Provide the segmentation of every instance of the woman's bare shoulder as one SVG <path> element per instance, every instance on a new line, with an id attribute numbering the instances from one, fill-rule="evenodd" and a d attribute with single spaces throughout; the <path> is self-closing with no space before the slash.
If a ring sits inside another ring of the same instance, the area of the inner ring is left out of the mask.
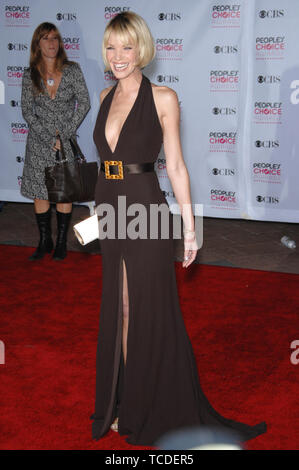
<path id="1" fill-rule="evenodd" d="M 100 94 L 100 103 L 102 103 L 105 98 L 109 93 L 112 90 L 113 86 L 109 86 L 109 87 L 103 89 Z"/>
<path id="2" fill-rule="evenodd" d="M 178 97 L 176 92 L 172 88 L 165 86 L 161 86 L 151 83 L 153 94 L 156 100 L 162 104 L 169 105 L 176 105 L 178 102 Z"/>
<path id="3" fill-rule="evenodd" d="M 176 116 L 179 112 L 179 102 L 177 94 L 172 88 L 165 86 L 159 86 L 152 83 L 151 82 L 154 100 L 161 116 L 171 114 Z"/>

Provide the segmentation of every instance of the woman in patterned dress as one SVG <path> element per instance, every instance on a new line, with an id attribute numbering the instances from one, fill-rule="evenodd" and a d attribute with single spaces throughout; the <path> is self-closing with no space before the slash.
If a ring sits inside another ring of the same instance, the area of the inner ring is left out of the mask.
<path id="1" fill-rule="evenodd" d="M 34 199 L 34 208 L 40 235 L 39 246 L 29 259 L 34 260 L 43 258 L 46 253 L 50 253 L 53 248 L 53 244 L 51 232 L 51 210 L 45 180 L 45 167 L 55 165 L 56 150 L 60 148 L 60 142 L 57 138 L 58 133 L 63 144 L 67 160 L 72 162 L 73 156 L 69 141 L 69 137 L 74 137 L 79 126 L 90 108 L 90 102 L 88 90 L 79 64 L 68 61 L 61 36 L 55 25 L 51 23 L 45 22 L 37 27 L 33 35 L 31 45 L 30 68 L 24 71 L 22 86 L 22 96 L 21 100 L 23 116 L 29 126 L 21 189 L 22 195 L 28 198 Z M 72 203 L 58 203 L 56 207 L 57 221 L 57 239 L 53 259 L 60 260 L 65 258 L 66 254 L 67 234 L 72 212 Z"/>

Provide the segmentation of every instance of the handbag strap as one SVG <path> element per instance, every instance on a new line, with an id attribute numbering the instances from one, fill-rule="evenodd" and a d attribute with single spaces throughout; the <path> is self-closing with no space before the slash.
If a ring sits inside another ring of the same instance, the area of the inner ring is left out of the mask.
<path id="1" fill-rule="evenodd" d="M 81 163 L 86 162 L 86 159 L 81 150 L 75 138 L 72 137 L 69 139 L 72 150 L 73 151 L 74 157 L 81 160 Z"/>
<path id="2" fill-rule="evenodd" d="M 86 162 L 86 159 L 81 150 L 76 140 L 72 136 L 69 140 L 73 154 L 75 158 L 76 159 L 80 160 L 80 163 Z M 60 150 L 56 150 L 56 161 L 61 162 L 63 161 L 67 161 L 64 148 L 59 134 L 57 134 L 56 138 L 59 139 L 60 143 Z"/>
<path id="3" fill-rule="evenodd" d="M 67 160 L 66 157 L 64 149 L 62 142 L 62 141 L 59 134 L 57 134 L 56 139 L 58 139 L 60 142 L 60 149 L 56 150 L 56 161 L 58 162 L 62 162 Z"/>

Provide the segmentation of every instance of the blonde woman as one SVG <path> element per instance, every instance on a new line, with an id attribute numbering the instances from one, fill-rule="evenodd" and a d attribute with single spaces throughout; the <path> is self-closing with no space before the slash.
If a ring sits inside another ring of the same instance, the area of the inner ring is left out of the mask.
<path id="1" fill-rule="evenodd" d="M 45 167 L 55 165 L 56 150 L 60 147 L 60 141 L 56 138 L 59 133 L 65 151 L 67 160 L 72 161 L 73 157 L 69 141 L 69 137 L 75 137 L 77 129 L 90 108 L 89 96 L 85 81 L 79 64 L 68 61 L 61 36 L 55 25 L 51 23 L 45 22 L 38 26 L 34 32 L 31 43 L 30 68 L 24 71 L 21 102 L 23 116 L 29 126 L 21 188 L 21 192 L 25 197 L 33 199 L 36 219 L 40 235 L 38 247 L 30 257 L 31 260 L 39 260 L 47 253 L 51 253 L 53 246 L 51 231 L 51 212 L 45 180 Z M 67 252 L 67 233 L 71 217 L 72 203 L 61 203 L 56 205 L 57 225 L 57 239 L 53 259 L 58 260 L 65 259 Z"/>
<path id="2" fill-rule="evenodd" d="M 176 93 L 171 88 L 155 86 L 141 71 L 154 57 L 155 48 L 152 36 L 144 20 L 134 12 L 124 12 L 112 19 L 106 28 L 103 40 L 103 57 L 106 68 L 111 70 L 117 79 L 117 84 L 102 91 L 100 97 L 101 104 L 94 132 L 94 138 L 102 162 L 95 194 L 99 214 L 102 204 L 109 204 L 115 211 L 115 237 L 101 239 L 103 276 L 97 359 L 96 399 L 92 430 L 93 438 L 99 439 L 111 429 L 127 436 L 127 443 L 138 445 L 153 445 L 162 434 L 180 427 L 210 424 L 226 429 L 238 429 L 248 439 L 265 431 L 265 422 L 253 427 L 223 418 L 211 406 L 200 387 L 196 363 L 180 310 L 175 275 L 173 238 L 162 238 L 160 224 L 157 238 L 123 236 L 123 228 L 119 220 L 118 203 L 121 196 L 126 198 L 126 207 L 138 203 L 147 209 L 146 223 L 149 228 L 151 204 L 168 206 L 153 168 L 163 141 L 166 158 L 166 167 L 178 205 L 190 208 L 183 213 L 185 241 L 184 267 L 189 267 L 194 260 L 198 249 L 195 236 L 194 220 L 191 204 L 189 177 L 181 149 L 179 123 L 179 105 Z M 126 220 L 128 228 L 136 215 L 129 215 Z M 169 218 L 170 232 L 172 234 L 172 222 Z"/>

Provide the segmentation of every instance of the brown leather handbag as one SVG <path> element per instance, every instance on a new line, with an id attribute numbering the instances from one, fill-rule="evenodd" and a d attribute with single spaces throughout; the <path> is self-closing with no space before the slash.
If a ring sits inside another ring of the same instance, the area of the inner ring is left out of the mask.
<path id="1" fill-rule="evenodd" d="M 98 167 L 97 162 L 87 162 L 75 138 L 69 139 L 74 157 L 74 162 L 70 162 L 66 160 L 65 152 L 59 134 L 58 137 L 60 141 L 60 150 L 56 150 L 56 165 L 45 168 L 45 182 L 48 192 L 48 201 L 55 203 L 85 202 L 94 200 L 95 187 L 98 175 Z"/>

